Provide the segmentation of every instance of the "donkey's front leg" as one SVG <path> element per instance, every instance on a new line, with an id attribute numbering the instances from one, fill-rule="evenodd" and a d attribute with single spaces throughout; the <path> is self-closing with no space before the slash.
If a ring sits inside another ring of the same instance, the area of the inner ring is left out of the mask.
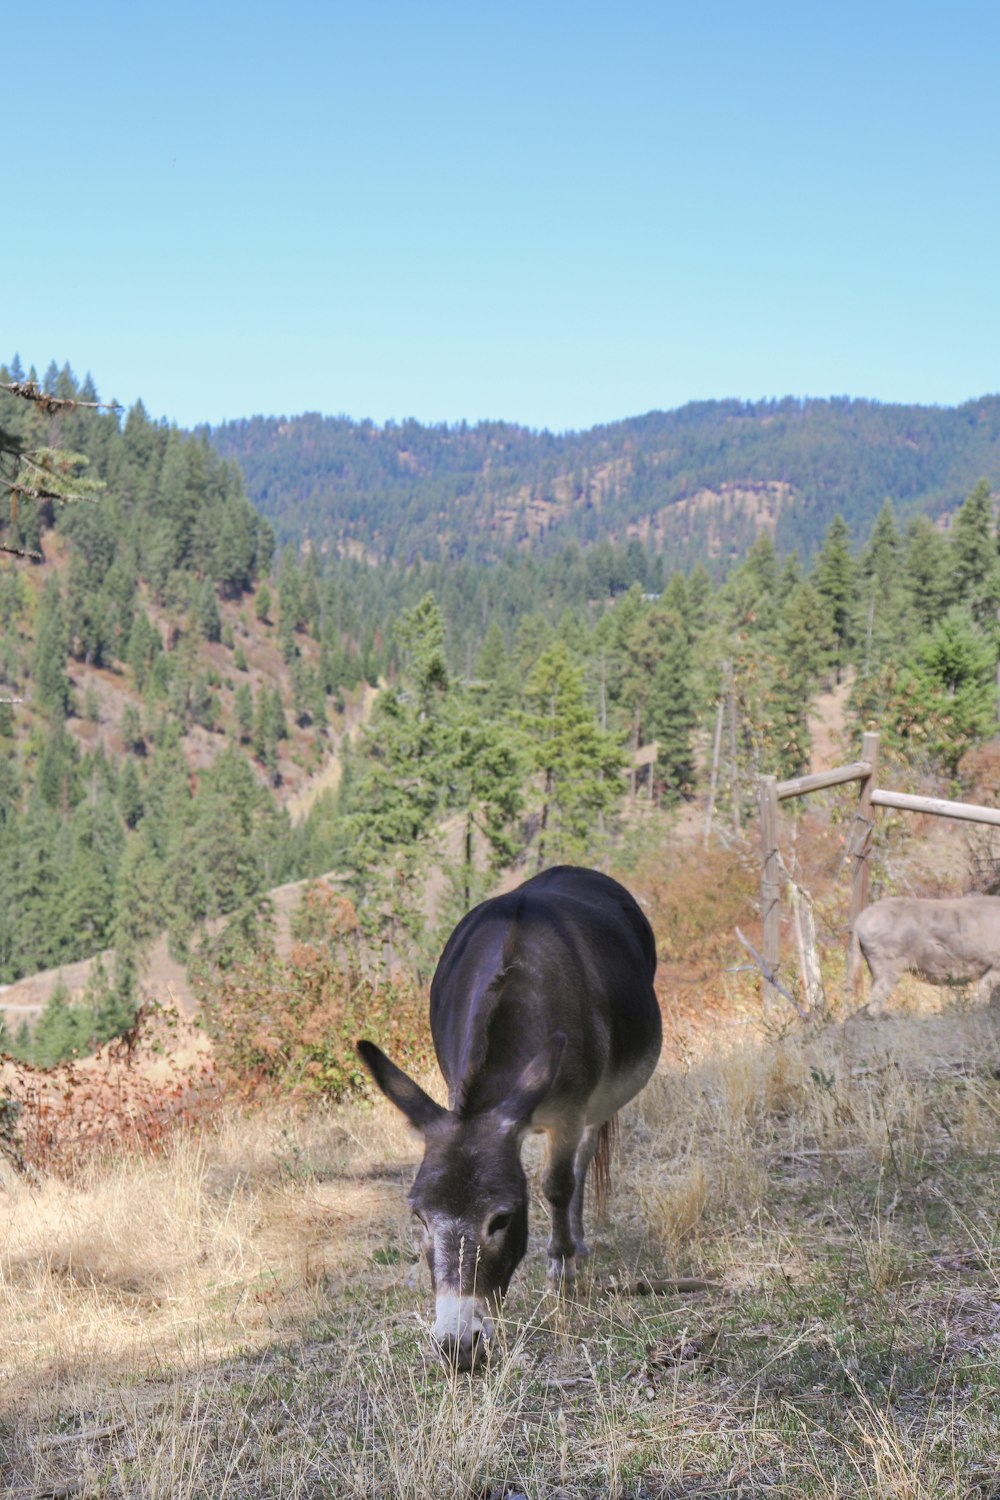
<path id="1" fill-rule="evenodd" d="M 542 1184 L 544 1193 L 549 1205 L 551 1220 L 551 1236 L 547 1247 L 549 1279 L 557 1283 L 573 1281 L 576 1273 L 575 1260 L 577 1245 L 571 1222 L 571 1208 L 577 1188 L 575 1162 L 580 1141 L 581 1131 L 564 1129 L 550 1133 L 548 1158 Z"/>

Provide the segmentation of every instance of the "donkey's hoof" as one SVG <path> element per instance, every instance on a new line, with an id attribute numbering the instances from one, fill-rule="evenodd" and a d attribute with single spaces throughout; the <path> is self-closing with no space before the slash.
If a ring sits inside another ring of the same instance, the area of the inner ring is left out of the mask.
<path id="1" fill-rule="evenodd" d="M 574 1284 L 576 1278 L 575 1256 L 566 1257 L 550 1255 L 548 1259 L 547 1278 L 556 1288 Z"/>

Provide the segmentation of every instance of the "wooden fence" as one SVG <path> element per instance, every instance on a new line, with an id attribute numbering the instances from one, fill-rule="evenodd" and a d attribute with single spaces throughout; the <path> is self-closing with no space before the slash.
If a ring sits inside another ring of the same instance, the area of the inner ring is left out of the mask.
<path id="1" fill-rule="evenodd" d="M 874 808 L 884 807 L 1000 826 L 1000 809 L 896 792 L 876 787 L 879 751 L 879 734 L 869 731 L 863 735 L 860 760 L 838 768 L 779 782 L 774 776 L 760 777 L 760 818 L 762 849 L 762 944 L 765 972 L 765 1000 L 775 1000 L 777 992 L 767 975 L 776 975 L 780 960 L 780 889 L 778 843 L 778 802 L 854 781 L 860 784 L 848 850 L 851 867 L 851 886 L 848 981 L 856 992 L 860 979 L 860 959 L 850 942 L 858 916 L 868 903 Z"/>

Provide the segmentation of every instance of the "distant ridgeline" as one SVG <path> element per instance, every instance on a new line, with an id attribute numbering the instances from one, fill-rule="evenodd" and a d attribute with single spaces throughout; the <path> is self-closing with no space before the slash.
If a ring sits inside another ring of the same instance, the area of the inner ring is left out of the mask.
<path id="1" fill-rule="evenodd" d="M 834 514 L 844 517 L 857 544 L 866 540 L 882 503 L 890 498 L 900 520 L 918 511 L 936 516 L 956 508 L 980 476 L 1000 488 L 1000 397 L 988 396 L 956 408 L 890 405 L 851 399 L 704 402 L 559 436 L 498 422 L 428 427 L 412 421 L 384 426 L 310 414 L 289 419 L 256 417 L 211 429 L 211 440 L 221 454 L 239 460 L 251 498 L 284 541 L 351 550 L 381 561 L 496 560 L 511 546 L 531 545 L 536 556 L 552 554 L 573 540 L 585 548 L 602 538 L 621 544 L 637 538 L 649 552 L 666 552 L 668 570 L 703 562 L 716 577 L 746 553 L 761 528 L 769 531 L 780 554 L 796 549 L 804 559 L 817 549 Z"/>

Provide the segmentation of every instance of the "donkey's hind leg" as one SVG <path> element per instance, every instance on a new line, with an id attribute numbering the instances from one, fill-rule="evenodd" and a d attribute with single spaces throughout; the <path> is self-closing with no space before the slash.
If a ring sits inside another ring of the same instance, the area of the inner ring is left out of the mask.
<path id="1" fill-rule="evenodd" d="M 996 1007 L 1000 1004 L 1000 968 L 995 967 L 988 970 L 977 983 L 977 998 L 984 1003 L 989 1003 Z"/>
<path id="2" fill-rule="evenodd" d="M 574 1163 L 575 1183 L 569 1210 L 570 1232 L 575 1243 L 577 1257 L 586 1257 L 590 1253 L 585 1238 L 583 1215 L 588 1171 L 596 1155 L 603 1126 L 586 1126 L 576 1152 Z"/>

